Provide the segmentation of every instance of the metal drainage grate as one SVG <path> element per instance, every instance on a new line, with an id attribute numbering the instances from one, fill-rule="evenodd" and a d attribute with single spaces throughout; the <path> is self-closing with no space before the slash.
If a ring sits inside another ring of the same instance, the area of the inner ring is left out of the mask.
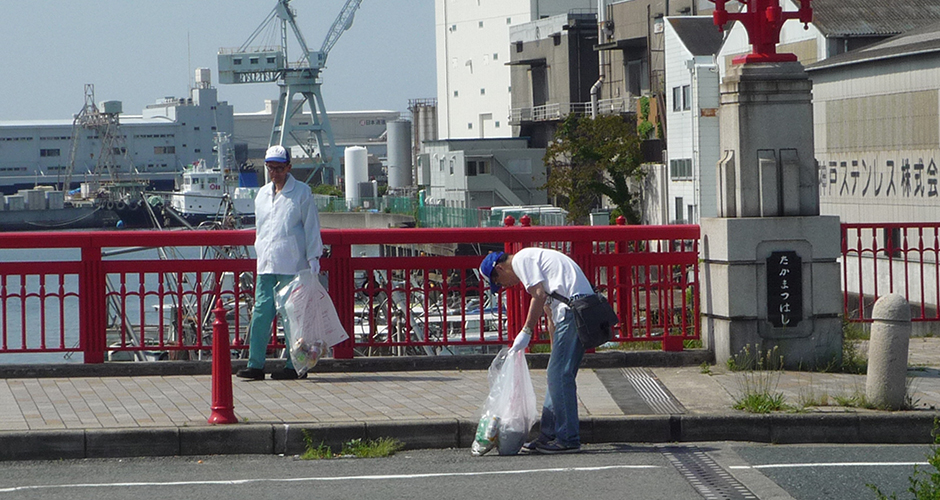
<path id="1" fill-rule="evenodd" d="M 648 369 L 636 367 L 621 368 L 624 377 L 628 379 L 639 394 L 655 413 L 669 415 L 686 413 L 686 411 L 679 401 L 672 396 L 651 373 Z"/>
<path id="2" fill-rule="evenodd" d="M 688 482 L 706 499 L 738 500 L 743 499 L 758 499 L 758 497 L 706 454 L 696 447 L 663 447 L 661 452 Z"/>

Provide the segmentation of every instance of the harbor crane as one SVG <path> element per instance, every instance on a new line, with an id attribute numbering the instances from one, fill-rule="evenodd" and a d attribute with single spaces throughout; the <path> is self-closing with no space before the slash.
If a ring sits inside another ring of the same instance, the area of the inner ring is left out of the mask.
<path id="1" fill-rule="evenodd" d="M 98 190 L 103 176 L 113 182 L 118 180 L 118 175 L 124 166 L 128 172 L 133 172 L 133 165 L 129 157 L 120 124 L 121 103 L 117 101 L 102 101 L 100 108 L 95 102 L 94 84 L 86 84 L 84 89 L 85 99 L 83 108 L 75 117 L 73 121 L 69 160 L 60 189 L 66 193 L 70 189 L 76 165 L 82 161 L 77 157 L 80 146 L 85 134 L 90 132 L 100 140 L 100 149 L 93 172 L 92 191 Z"/>
<path id="2" fill-rule="evenodd" d="M 269 145 L 287 146 L 288 137 L 301 147 L 314 166 L 305 182 L 309 182 L 320 172 L 322 183 L 332 183 L 339 164 L 334 138 L 321 93 L 321 74 L 330 51 L 344 31 L 350 28 L 361 0 L 347 0 L 336 18 L 319 50 L 310 50 L 297 24 L 294 10 L 289 5 L 291 0 L 278 0 L 273 10 L 242 46 L 236 49 L 220 49 L 218 56 L 219 80 L 222 84 L 262 83 L 277 82 L 280 88 L 280 95 L 275 114 Z M 288 58 L 288 26 L 301 50 L 299 61 L 291 63 Z M 280 45 L 253 45 L 265 33 L 269 33 L 273 29 Z M 295 115 L 303 116 L 305 103 L 310 109 L 310 120 L 292 121 Z M 296 96 L 302 97 L 295 103 Z"/>

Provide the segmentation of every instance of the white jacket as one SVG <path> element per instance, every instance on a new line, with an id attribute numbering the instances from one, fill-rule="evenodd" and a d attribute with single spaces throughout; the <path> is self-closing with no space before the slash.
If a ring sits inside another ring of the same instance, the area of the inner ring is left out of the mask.
<path id="1" fill-rule="evenodd" d="M 322 253 L 322 243 L 318 213 L 313 196 L 309 187 L 288 175 L 284 188 L 275 196 L 273 181 L 260 188 L 255 200 L 256 228 L 255 248 L 257 257 L 257 273 L 294 275 L 317 264 L 316 260 Z"/>

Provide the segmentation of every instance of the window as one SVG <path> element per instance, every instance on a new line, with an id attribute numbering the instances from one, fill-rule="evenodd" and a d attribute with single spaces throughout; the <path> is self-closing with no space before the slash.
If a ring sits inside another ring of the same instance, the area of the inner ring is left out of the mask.
<path id="1" fill-rule="evenodd" d="M 681 110 L 681 87 L 673 87 L 672 97 L 673 105 L 672 109 L 677 112 Z"/>
<path id="2" fill-rule="evenodd" d="M 694 222 L 695 218 L 695 214 L 694 205 L 687 205 L 687 217 L 686 222 L 690 224 Z"/>
<path id="3" fill-rule="evenodd" d="M 485 95 L 485 88 L 481 88 L 480 91 L 480 95 Z"/>
<path id="4" fill-rule="evenodd" d="M 478 26 L 479 28 L 483 28 L 484 27 L 484 23 L 481 19 L 481 21 L 479 21 Z"/>
<path id="5" fill-rule="evenodd" d="M 452 157 L 449 161 L 449 171 L 450 175 L 453 175 L 454 173 L 455 166 L 455 162 L 453 158 Z"/>
<path id="6" fill-rule="evenodd" d="M 495 61 L 499 59 L 499 54 L 497 53 L 493 53 L 492 58 Z"/>
<path id="7" fill-rule="evenodd" d="M 472 130 L 473 129 L 473 125 L 472 122 L 468 122 L 468 130 Z"/>
<path id="8" fill-rule="evenodd" d="M 670 161 L 670 176 L 672 180 L 688 180 L 692 178 L 692 168 L 691 159 L 675 159 Z"/>
<path id="9" fill-rule="evenodd" d="M 240 58 L 233 58 L 232 63 L 233 61 L 233 65 L 241 65 L 242 63 L 242 59 Z"/>
<path id="10" fill-rule="evenodd" d="M 453 93 L 453 95 L 455 98 L 458 97 L 459 93 L 456 89 Z"/>
<path id="11" fill-rule="evenodd" d="M 270 56 L 266 58 L 266 63 L 269 64 L 274 64 L 276 61 L 275 57 L 272 57 Z"/>
<path id="12" fill-rule="evenodd" d="M 255 65 L 259 64 L 259 58 L 257 57 L 250 57 L 249 60 L 249 64 Z"/>
<path id="13" fill-rule="evenodd" d="M 175 146 L 154 146 L 154 154 L 175 154 Z"/>
<path id="14" fill-rule="evenodd" d="M 477 172 L 477 162 L 473 160 L 467 160 L 466 167 L 466 174 L 468 177 L 471 176 L 476 176 Z"/>
<path id="15" fill-rule="evenodd" d="M 441 158 L 439 162 L 439 171 L 443 173 L 444 169 L 445 162 L 443 158 Z"/>
<path id="16" fill-rule="evenodd" d="M 499 121 L 495 121 L 495 128 L 500 128 L 500 123 Z"/>
<path id="17" fill-rule="evenodd" d="M 679 216 L 681 218 L 683 211 L 684 205 L 684 201 L 682 197 L 675 197 L 675 214 L 676 220 L 673 222 L 680 222 Z"/>
<path id="18" fill-rule="evenodd" d="M 60 149 L 40 149 L 40 157 L 59 157 L 60 155 Z"/>
<path id="19" fill-rule="evenodd" d="M 691 106 L 691 89 L 690 85 L 686 85 L 682 87 L 682 110 L 690 110 Z"/>
<path id="20" fill-rule="evenodd" d="M 511 17 L 507 17 L 506 20 L 506 24 L 509 25 L 511 24 Z"/>

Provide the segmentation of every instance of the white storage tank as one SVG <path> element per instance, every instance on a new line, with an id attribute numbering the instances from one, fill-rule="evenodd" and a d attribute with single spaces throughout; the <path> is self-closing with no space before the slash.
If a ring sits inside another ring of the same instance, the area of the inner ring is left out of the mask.
<path id="1" fill-rule="evenodd" d="M 25 208 L 29 210 L 42 210 L 46 209 L 46 204 L 45 191 L 40 189 L 31 189 L 27 190 L 21 190 L 17 193 L 24 197 L 25 201 Z"/>
<path id="2" fill-rule="evenodd" d="M 203 68 L 195 68 L 195 82 L 198 88 L 208 88 L 211 84 L 211 72 L 210 68 L 201 67 Z"/>
<path id="3" fill-rule="evenodd" d="M 11 195 L 6 197 L 6 201 L 7 209 L 11 211 L 19 211 L 24 210 L 25 204 L 25 197 L 20 194 L 15 195 Z"/>
<path id="4" fill-rule="evenodd" d="M 359 183 L 368 181 L 368 152 L 367 148 L 359 146 L 353 146 L 345 148 L 345 167 L 344 171 L 345 181 L 345 195 L 347 207 L 356 207 L 360 205 L 360 199 L 358 189 Z"/>
<path id="5" fill-rule="evenodd" d="M 407 120 L 396 120 L 387 123 L 388 171 L 388 183 L 390 190 L 412 186 L 412 160 L 411 139 L 412 123 Z"/>

